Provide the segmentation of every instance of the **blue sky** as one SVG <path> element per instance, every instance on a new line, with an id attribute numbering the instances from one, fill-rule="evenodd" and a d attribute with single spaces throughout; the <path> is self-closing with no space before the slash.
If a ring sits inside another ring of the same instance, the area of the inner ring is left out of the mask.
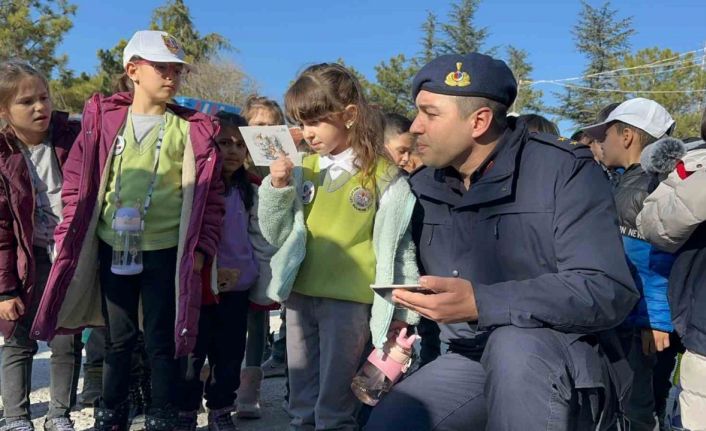
<path id="1" fill-rule="evenodd" d="M 450 2 L 433 0 L 310 0 L 272 0 L 265 2 L 234 0 L 186 0 L 200 33 L 218 32 L 228 38 L 239 51 L 226 54 L 258 82 L 263 95 L 280 100 L 288 85 L 300 70 L 308 64 L 342 58 L 370 78 L 374 78 L 374 65 L 399 53 L 414 55 L 420 50 L 421 26 L 429 9 L 444 21 L 450 9 Z M 571 29 L 577 20 L 580 4 L 578 0 L 484 0 L 476 15 L 476 25 L 489 27 L 488 47 L 498 46 L 502 55 L 508 44 L 527 50 L 534 68 L 533 79 L 555 79 L 580 75 L 585 65 L 583 57 L 575 51 Z M 72 0 L 78 7 L 72 28 L 57 51 L 69 55 L 69 67 L 78 71 L 94 72 L 98 64 L 96 51 L 101 48 L 110 48 L 121 38 L 127 39 L 136 31 L 148 27 L 152 11 L 167 0 Z M 621 16 L 633 16 L 637 33 L 632 40 L 632 50 L 656 46 L 682 52 L 703 48 L 706 43 L 706 0 L 615 0 L 611 3 Z M 547 96 L 556 87 L 545 85 L 542 88 Z M 602 1 L 590 0 L 597 7 Z"/>

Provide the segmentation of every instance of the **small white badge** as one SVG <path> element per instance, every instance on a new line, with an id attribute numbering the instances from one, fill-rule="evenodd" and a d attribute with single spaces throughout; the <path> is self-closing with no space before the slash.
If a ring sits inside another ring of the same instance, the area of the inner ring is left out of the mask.
<path id="1" fill-rule="evenodd" d="M 122 154 L 125 148 L 126 144 L 126 142 L 123 136 L 119 135 L 116 140 L 115 146 L 114 153 L 116 156 Z"/>
<path id="2" fill-rule="evenodd" d="M 301 196 L 303 203 L 307 205 L 313 202 L 315 196 L 316 190 L 314 183 L 310 181 L 305 181 L 302 186 Z"/>
<path id="3" fill-rule="evenodd" d="M 370 191 L 366 189 L 361 186 L 357 186 L 357 187 L 353 189 L 349 197 L 350 202 L 355 209 L 359 211 L 366 211 L 372 206 L 373 202 L 373 195 Z"/>

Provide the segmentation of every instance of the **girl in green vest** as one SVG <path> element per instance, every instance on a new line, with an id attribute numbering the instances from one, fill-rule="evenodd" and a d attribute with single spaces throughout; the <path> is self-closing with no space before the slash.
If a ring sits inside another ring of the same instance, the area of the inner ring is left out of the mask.
<path id="1" fill-rule="evenodd" d="M 359 82 L 348 70 L 337 64 L 320 64 L 307 68 L 286 92 L 285 103 L 288 120 L 301 127 L 305 140 L 316 153 L 304 157 L 300 167 L 284 156 L 274 162 L 260 189 L 259 219 L 264 238 L 280 249 L 271 260 L 273 278 L 268 289 L 269 298 L 285 303 L 287 310 L 287 348 L 290 384 L 289 412 L 292 417 L 291 429 L 357 429 L 355 414 L 358 405 L 350 386 L 369 339 L 379 348 L 386 340 L 389 329 L 416 323 L 416 316 L 395 307 L 370 289 L 370 284 L 415 283 L 418 279 L 414 247 L 408 227 L 415 201 L 406 182 L 384 153 L 382 118 L 366 101 Z"/>

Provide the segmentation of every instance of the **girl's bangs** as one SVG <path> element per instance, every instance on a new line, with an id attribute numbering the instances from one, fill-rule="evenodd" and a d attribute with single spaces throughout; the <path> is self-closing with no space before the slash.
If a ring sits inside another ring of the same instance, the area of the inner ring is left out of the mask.
<path id="1" fill-rule="evenodd" d="M 316 82 L 308 76 L 301 76 L 289 89 L 285 96 L 285 105 L 287 120 L 292 124 L 301 124 L 305 122 L 312 122 L 321 120 L 329 116 L 333 113 L 342 111 L 343 109 L 328 93 L 323 86 Z"/>

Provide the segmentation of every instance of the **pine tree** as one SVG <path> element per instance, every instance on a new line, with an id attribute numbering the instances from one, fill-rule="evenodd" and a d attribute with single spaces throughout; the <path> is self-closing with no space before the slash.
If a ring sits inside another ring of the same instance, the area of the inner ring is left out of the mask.
<path id="1" fill-rule="evenodd" d="M 416 59 L 419 64 L 423 65 L 429 62 L 439 55 L 439 42 L 437 38 L 437 27 L 438 23 L 436 15 L 432 12 L 428 11 L 426 20 L 422 25 L 423 36 L 421 40 L 422 46 L 421 56 Z"/>
<path id="2" fill-rule="evenodd" d="M 158 8 L 153 12 L 151 25 L 151 29 L 165 31 L 180 41 L 187 57 L 187 61 L 192 62 L 198 62 L 210 59 L 220 51 L 232 49 L 229 41 L 223 36 L 217 33 L 211 33 L 202 37 L 195 27 L 193 23 L 189 9 L 185 4 L 183 0 L 169 0 L 165 5 Z"/>
<path id="3" fill-rule="evenodd" d="M 488 32 L 486 28 L 476 28 L 473 22 L 480 0 L 460 0 L 452 5 L 452 10 L 449 14 L 447 23 L 440 23 L 442 36 L 438 38 L 437 31 L 439 24 L 435 14 L 428 12 L 427 17 L 422 26 L 421 51 L 419 56 L 410 58 L 400 54 L 380 63 L 376 68 L 376 83 L 369 85 L 371 101 L 379 105 L 386 112 L 395 112 L 412 118 L 416 112 L 415 102 L 411 97 L 411 89 L 412 81 L 419 69 L 440 54 L 449 53 L 466 53 L 479 51 L 487 38 Z"/>
<path id="4" fill-rule="evenodd" d="M 517 81 L 518 87 L 518 94 L 516 99 L 510 110 L 510 111 L 522 114 L 530 112 L 543 112 L 546 108 L 542 102 L 543 92 L 530 86 L 528 82 L 533 69 L 532 65 L 527 60 L 528 55 L 526 51 L 508 45 L 507 52 L 508 65 L 513 72 Z"/>
<path id="5" fill-rule="evenodd" d="M 630 44 L 630 38 L 635 32 L 632 26 L 632 17 L 621 18 L 617 16 L 617 10 L 612 9 L 610 1 L 597 8 L 592 7 L 586 0 L 582 0 L 582 9 L 579 15 L 579 19 L 572 32 L 576 43 L 576 49 L 586 56 L 587 63 L 584 73 L 585 78 L 577 81 L 566 82 L 570 87 L 562 94 L 557 94 L 560 102 L 558 107 L 553 112 L 580 125 L 588 124 L 594 121 L 596 115 L 602 108 L 610 103 L 624 99 L 620 94 L 607 91 L 593 91 L 580 88 L 584 87 L 603 90 L 609 90 L 617 88 L 617 84 L 613 75 L 605 72 L 615 69 L 619 64 L 620 58 L 629 52 Z"/>
<path id="6" fill-rule="evenodd" d="M 442 29 L 445 36 L 440 43 L 440 51 L 443 53 L 455 53 L 466 54 L 472 52 L 480 52 L 481 48 L 485 42 L 488 35 L 488 27 L 476 28 L 474 21 L 475 15 L 481 0 L 460 0 L 460 2 L 453 4 L 451 11 L 448 16 L 449 22 L 442 24 Z"/>
<path id="7" fill-rule="evenodd" d="M 66 0 L 0 0 L 0 61 L 15 58 L 26 61 L 31 64 L 46 76 L 50 76 L 55 69 L 61 69 L 66 63 L 68 57 L 55 55 L 56 47 L 61 43 L 66 32 L 72 28 L 73 24 L 71 16 L 75 15 L 77 7 Z"/>
<path id="8" fill-rule="evenodd" d="M 699 135 L 700 120 L 703 109 L 703 93 L 695 90 L 703 90 L 706 85 L 706 72 L 702 66 L 693 53 L 681 55 L 669 49 L 647 48 L 632 54 L 627 54 L 622 58 L 621 67 L 627 69 L 616 74 L 616 83 L 623 99 L 638 97 L 644 97 L 654 100 L 662 105 L 672 116 L 676 122 L 675 136 L 686 137 Z"/>
<path id="9" fill-rule="evenodd" d="M 185 80 L 181 93 L 189 95 L 189 91 L 195 91 L 194 97 L 203 97 L 207 94 L 215 96 L 219 94 L 226 95 L 226 100 L 215 100 L 223 103 L 236 101 L 242 99 L 242 92 L 256 87 L 255 83 L 234 63 L 224 60 L 218 55 L 223 51 L 233 49 L 230 43 L 223 35 L 212 33 L 202 36 L 194 25 L 189 8 L 185 5 L 183 0 L 168 0 L 166 4 L 154 9 L 150 29 L 165 31 L 176 38 L 181 44 L 186 56 L 186 60 L 205 72 L 200 78 L 202 82 L 196 82 L 197 79 Z M 113 86 L 116 78 L 123 73 L 122 53 L 128 41 L 123 39 L 118 42 L 112 49 L 98 50 L 98 56 L 100 63 L 101 91 L 105 93 L 113 92 Z M 221 79 L 225 79 L 228 86 L 233 86 L 232 91 L 219 92 L 218 86 Z M 222 75 L 212 72 L 216 70 L 222 70 Z M 206 76 L 213 82 L 206 82 Z"/>
<path id="10" fill-rule="evenodd" d="M 379 65 L 375 67 L 376 71 L 376 84 L 371 87 L 370 97 L 372 102 L 380 105 L 384 112 L 393 112 L 410 117 L 414 116 L 416 110 L 415 105 L 415 101 L 412 99 L 411 90 L 412 81 L 419 68 L 411 61 L 401 54 L 390 59 L 387 63 L 383 62 Z"/>

